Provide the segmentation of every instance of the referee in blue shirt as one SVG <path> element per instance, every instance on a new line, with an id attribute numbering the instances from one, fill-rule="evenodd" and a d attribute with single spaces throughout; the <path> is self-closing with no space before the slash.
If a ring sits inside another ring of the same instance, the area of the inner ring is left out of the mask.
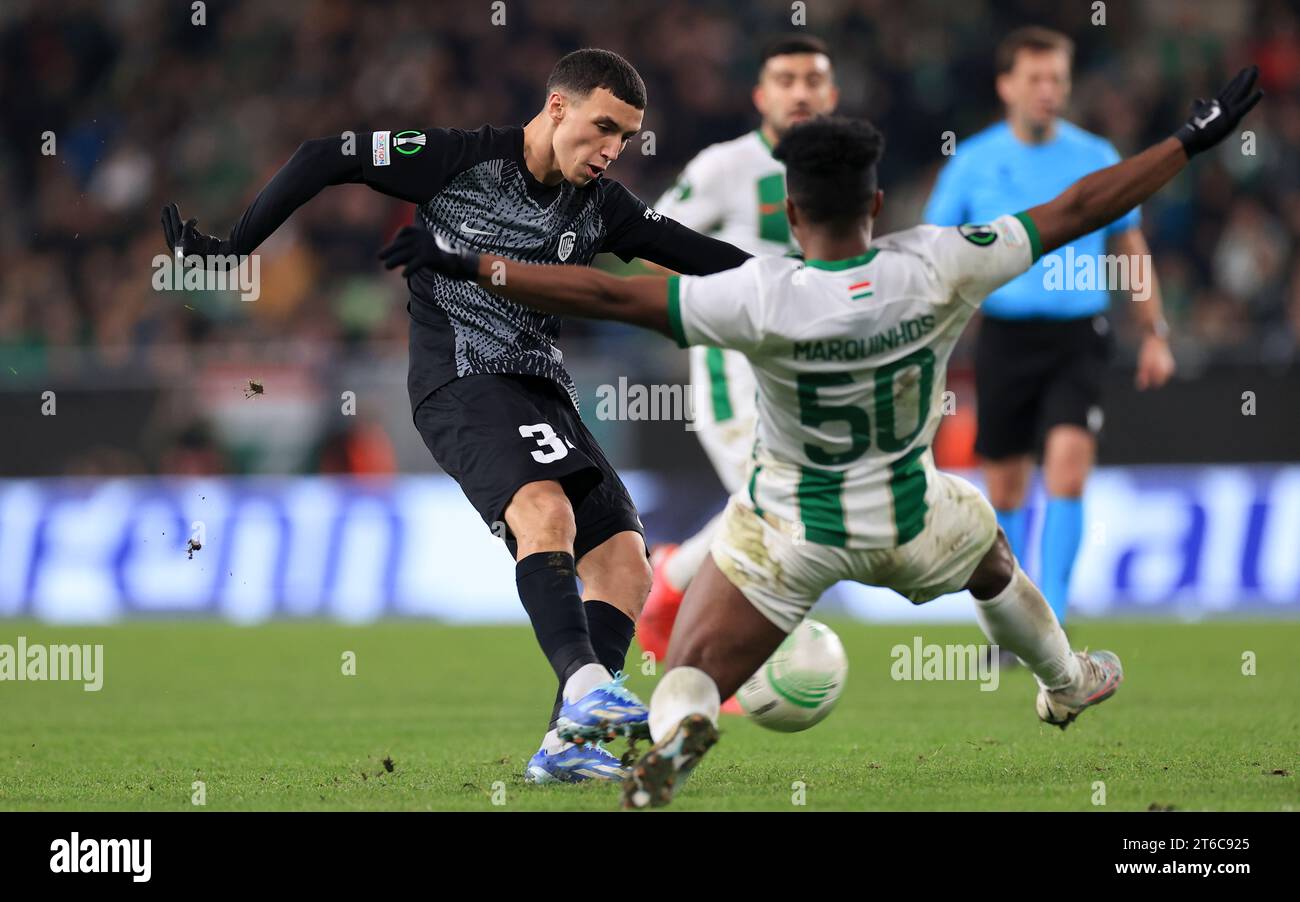
<path id="1" fill-rule="evenodd" d="M 1048 498 L 1042 532 L 1039 583 L 1058 620 L 1064 625 L 1070 575 L 1082 537 L 1082 490 L 1095 457 L 1096 433 L 1101 427 L 1100 385 L 1111 342 L 1106 311 L 1109 287 L 1129 287 L 1143 336 L 1135 381 L 1139 389 L 1160 387 L 1175 370 L 1149 250 L 1140 230 L 1140 213 L 1136 210 L 1038 261 L 1030 270 L 989 295 L 976 345 L 977 452 L 982 458 L 989 497 L 1016 556 L 1023 559 L 1028 527 L 1024 507 L 1032 476 L 1035 452 L 1042 450 L 1043 478 Z M 997 88 L 1007 119 L 961 142 L 940 175 L 925 212 L 925 222 L 945 226 L 994 221 L 996 217 L 1047 201 L 1080 177 L 1121 159 L 1110 143 L 1060 118 L 1069 98 L 1073 43 L 1064 33 L 1029 26 L 1010 33 L 996 49 Z M 1107 285 L 1108 268 L 1101 258 L 1108 252 L 1142 262 L 1129 270 L 1129 286 Z M 1086 282 L 1077 276 L 1091 264 L 1095 278 Z"/>

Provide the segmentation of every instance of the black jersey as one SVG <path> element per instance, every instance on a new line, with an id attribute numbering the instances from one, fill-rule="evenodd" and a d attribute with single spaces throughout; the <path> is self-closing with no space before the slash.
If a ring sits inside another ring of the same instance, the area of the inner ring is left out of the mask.
<path id="1" fill-rule="evenodd" d="M 724 242 L 698 234 L 650 208 L 620 184 L 602 176 L 580 188 L 564 180 L 550 187 L 535 180 L 524 162 L 524 128 L 484 126 L 472 131 L 453 128 L 373 132 L 307 141 L 252 204 L 231 233 L 232 252 L 248 254 L 294 210 L 326 185 L 360 181 L 386 194 L 418 204 L 416 221 L 431 231 L 478 251 L 533 263 L 586 264 L 600 252 L 612 252 L 627 262 L 638 256 L 685 274 L 707 274 L 739 266 L 749 255 Z M 461 376 L 496 373 L 542 376 L 562 385 L 576 405 L 576 393 L 556 344 L 561 320 L 498 296 L 472 282 L 451 279 L 425 269 L 409 279 L 411 324 L 408 387 L 413 410 L 436 389 Z"/>
<path id="2" fill-rule="evenodd" d="M 525 262 L 585 265 L 599 252 L 613 252 L 627 262 L 651 248 L 667 227 L 664 219 L 620 184 L 602 177 L 580 188 L 564 180 L 550 187 L 537 182 L 524 163 L 524 128 L 484 126 L 474 132 L 455 129 L 370 133 L 364 169 L 366 183 L 418 203 L 417 220 L 432 232 L 475 250 Z M 410 391 L 413 405 L 451 379 L 475 374 L 504 373 L 541 376 L 559 382 L 576 402 L 576 392 L 556 346 L 561 318 L 533 310 L 499 296 L 474 283 L 422 269 L 411 278 Z"/>

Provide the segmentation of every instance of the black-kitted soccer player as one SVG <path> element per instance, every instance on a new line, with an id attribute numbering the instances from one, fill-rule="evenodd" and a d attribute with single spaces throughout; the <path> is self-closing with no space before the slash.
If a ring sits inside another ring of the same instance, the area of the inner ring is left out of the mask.
<path id="1" fill-rule="evenodd" d="M 458 482 L 484 521 L 501 533 L 515 558 L 518 593 L 560 684 L 549 731 L 524 773 L 531 782 L 619 779 L 618 760 L 594 744 L 567 744 L 559 733 L 582 740 L 608 734 L 648 735 L 645 707 L 611 675 L 621 670 L 651 579 L 641 521 L 625 487 L 578 415 L 576 391 L 555 344 L 561 319 L 528 308 L 477 285 L 425 269 L 410 275 L 409 395 L 415 424 L 436 462 Z M 193 219 L 183 224 L 175 203 L 162 210 L 167 244 L 187 255 L 249 255 L 299 207 L 327 186 L 357 182 L 417 205 L 418 228 L 467 248 L 525 262 L 587 264 L 599 252 L 612 252 L 627 261 L 640 257 L 684 274 L 707 274 L 739 266 L 749 255 L 663 217 L 605 174 L 641 127 L 647 101 L 644 82 L 627 60 L 607 50 L 583 49 L 562 57 L 547 80 L 545 106 L 523 127 L 440 128 L 357 133 L 351 149 L 343 136 L 307 140 L 264 188 L 225 240 L 200 234 Z"/>
<path id="2" fill-rule="evenodd" d="M 1065 729 L 1082 711 L 1111 697 L 1123 680 L 1122 663 L 1112 651 L 1074 652 L 1042 595 L 1020 568 L 990 505 L 963 479 L 936 470 L 927 449 L 941 418 L 937 405 L 952 347 L 982 300 L 1049 252 L 1096 230 L 1159 191 L 1199 154 L 1237 133 L 1239 122 L 1261 99 L 1255 66 L 1241 70 L 1213 99 L 1195 101 L 1190 117 L 1169 137 L 1124 161 L 1084 176 L 1052 199 L 988 224 L 916 228 L 878 238 L 872 233 L 884 199 L 875 173 L 883 138 L 869 123 L 820 117 L 792 127 L 774 151 L 786 167 L 788 221 L 807 259 L 761 256 L 733 271 L 701 278 L 649 276 L 619 278 L 582 267 L 530 265 L 459 248 L 409 228 L 380 253 L 388 266 L 433 270 L 488 285 L 539 310 L 627 322 L 673 337 L 681 345 L 721 346 L 742 351 L 753 366 L 758 385 L 758 439 L 748 489 L 733 495 L 710 555 L 689 587 L 669 642 L 666 670 L 651 700 L 653 747 L 634 765 L 623 787 L 625 807 L 660 806 L 670 801 L 717 739 L 719 705 L 757 671 L 830 586 L 842 580 L 885 586 L 919 603 L 963 587 L 971 592 L 981 627 L 992 642 L 1017 654 L 1038 681 L 1034 710 L 1042 721 Z M 833 402 L 818 402 L 819 390 L 834 387 Z M 913 431 L 899 438 L 895 425 L 915 422 Z M 871 536 L 873 520 L 887 528 Z"/>

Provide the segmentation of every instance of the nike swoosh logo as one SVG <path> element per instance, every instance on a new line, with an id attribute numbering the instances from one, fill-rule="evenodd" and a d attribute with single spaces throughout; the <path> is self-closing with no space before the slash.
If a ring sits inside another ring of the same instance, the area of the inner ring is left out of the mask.
<path id="1" fill-rule="evenodd" d="M 461 231 L 467 234 L 482 235 L 493 235 L 497 233 L 494 231 L 473 229 L 466 220 L 459 227 Z"/>

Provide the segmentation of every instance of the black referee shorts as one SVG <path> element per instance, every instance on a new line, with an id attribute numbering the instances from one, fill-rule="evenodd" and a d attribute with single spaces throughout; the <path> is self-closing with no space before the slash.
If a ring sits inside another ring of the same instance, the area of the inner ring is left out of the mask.
<path id="1" fill-rule="evenodd" d="M 503 514 L 516 492 L 528 482 L 559 480 L 573 507 L 576 521 L 575 560 L 621 531 L 636 531 L 644 537 L 644 530 L 629 493 L 577 413 L 566 391 L 550 379 L 526 375 L 482 374 L 462 377 L 443 385 L 416 407 L 414 423 L 437 463 L 457 481 L 465 495 L 494 533 L 504 539 L 513 557 L 517 552 L 516 538 L 506 525 Z"/>
<path id="2" fill-rule="evenodd" d="M 1100 400 L 1102 376 L 1112 352 L 1112 337 L 1107 318 L 1098 316 L 1064 320 L 1009 320 L 985 316 L 980 326 L 975 353 L 977 408 L 976 452 L 985 459 L 995 460 L 1040 450 L 1048 430 L 1057 425 L 1076 425 L 1096 433 L 1101 429 L 1102 414 Z"/>

